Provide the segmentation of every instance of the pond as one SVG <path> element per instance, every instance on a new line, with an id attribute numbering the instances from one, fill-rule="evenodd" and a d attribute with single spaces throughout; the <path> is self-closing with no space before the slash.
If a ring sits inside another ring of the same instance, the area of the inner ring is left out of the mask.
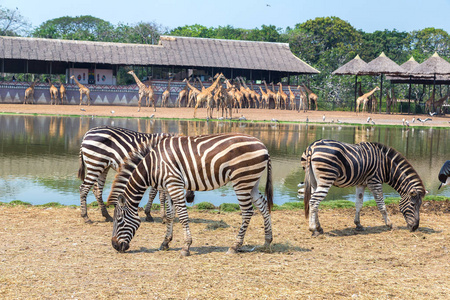
<path id="1" fill-rule="evenodd" d="M 116 126 L 144 132 L 162 132 L 189 135 L 235 132 L 245 133 L 259 138 L 267 147 L 272 159 L 274 190 L 274 202 L 279 205 L 291 201 L 297 201 L 297 184 L 303 180 L 304 173 L 300 165 L 300 157 L 307 145 L 318 139 L 325 138 L 354 143 L 365 141 L 373 141 L 383 143 L 400 151 L 411 163 L 418 172 L 431 195 L 450 196 L 450 188 L 438 189 L 439 183 L 437 176 L 442 164 L 450 158 L 448 151 L 450 144 L 450 130 L 443 129 L 417 128 L 352 126 L 323 125 L 217 122 L 174 120 L 156 120 L 146 119 L 40 116 L 0 115 L 0 202 L 19 200 L 33 204 L 41 204 L 56 202 L 66 205 L 79 205 L 79 186 L 81 182 L 77 177 L 79 162 L 79 147 L 84 133 L 91 128 L 103 125 Z M 218 190 L 196 193 L 196 203 L 207 201 L 217 206 L 223 203 L 238 203 L 232 187 L 228 185 Z M 342 189 L 333 187 L 325 200 L 345 199 L 355 201 L 355 188 Z M 107 197 L 115 172 L 110 170 L 103 197 Z M 398 197 L 397 193 L 388 186 L 384 185 L 384 195 Z M 373 199 L 372 195 L 366 190 L 365 200 Z M 89 193 L 88 202 L 96 201 L 93 194 Z M 262 192 L 265 184 L 265 177 L 260 186 Z"/>

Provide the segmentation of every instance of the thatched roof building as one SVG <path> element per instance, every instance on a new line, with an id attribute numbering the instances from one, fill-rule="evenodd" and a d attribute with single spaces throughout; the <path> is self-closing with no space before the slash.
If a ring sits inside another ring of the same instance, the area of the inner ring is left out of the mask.
<path id="1" fill-rule="evenodd" d="M 292 54 L 287 43 L 276 43 L 244 41 L 183 37 L 162 36 L 158 45 L 131 44 L 31 38 L 1 36 L 0 41 L 0 56 L 2 72 L 17 73 L 42 73 L 63 74 L 68 67 L 92 67 L 113 69 L 118 66 L 152 66 L 172 68 L 204 69 L 210 73 L 224 71 L 229 73 L 234 71 L 237 76 L 255 71 L 264 74 L 272 72 L 272 77 L 283 77 L 288 75 L 307 74 L 316 74 L 318 71 Z"/>
<path id="2" fill-rule="evenodd" d="M 357 56 L 331 73 L 334 75 L 358 75 L 359 72 L 363 69 L 367 67 L 367 63 L 360 58 L 358 54 Z"/>

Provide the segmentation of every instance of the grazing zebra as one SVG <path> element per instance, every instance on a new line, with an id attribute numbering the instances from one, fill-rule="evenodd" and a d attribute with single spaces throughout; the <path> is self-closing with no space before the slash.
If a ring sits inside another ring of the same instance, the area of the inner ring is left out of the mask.
<path id="1" fill-rule="evenodd" d="M 137 132 L 123 128 L 103 126 L 91 129 L 84 134 L 80 149 L 80 167 L 78 172 L 78 176 L 83 182 L 80 187 L 81 216 L 83 217 L 86 223 L 92 223 L 87 214 L 86 203 L 86 198 L 89 191 L 93 186 L 93 192 L 100 207 L 103 215 L 108 222 L 113 220 L 107 211 L 102 199 L 102 194 L 109 167 L 117 171 L 127 157 L 128 159 L 130 154 L 137 149 L 140 144 L 148 144 L 163 137 L 170 135 L 166 134 L 150 134 Z M 146 221 L 154 221 L 150 212 L 153 200 L 158 191 L 150 188 L 149 197 L 149 201 L 145 209 L 147 217 Z M 164 202 L 165 196 L 163 192 L 160 193 L 161 207 L 161 213 L 164 221 Z M 188 202 L 192 202 L 194 197 L 193 193 L 188 193 L 187 198 Z"/>
<path id="2" fill-rule="evenodd" d="M 439 181 L 441 182 L 438 188 L 439 189 L 443 186 L 444 186 L 450 183 L 450 160 L 447 160 L 442 166 L 438 176 Z"/>
<path id="3" fill-rule="evenodd" d="M 419 210 L 426 191 L 422 181 L 417 173 L 406 159 L 394 149 L 378 143 L 370 142 L 364 142 L 354 145 L 331 140 L 318 140 L 307 147 L 301 158 L 302 165 L 305 170 L 305 193 L 304 198 L 306 219 L 309 214 L 309 230 L 313 232 L 313 237 L 323 233 L 318 217 L 318 205 L 324 199 L 332 185 L 339 187 L 356 186 L 356 212 L 354 221 L 357 230 L 363 230 L 360 221 L 360 213 L 363 203 L 363 194 L 366 186 L 373 193 L 375 200 L 387 226 L 392 228 L 392 223 L 387 214 L 382 191 L 382 184 L 387 183 L 401 195 L 400 209 L 410 230 L 414 231 L 418 228 L 420 219 Z"/>
<path id="4" fill-rule="evenodd" d="M 185 241 L 180 254 L 186 256 L 190 254 L 189 249 L 192 242 L 188 221 L 188 216 L 184 199 L 184 189 L 195 191 L 204 191 L 216 189 L 231 182 L 237 196 L 242 213 L 242 222 L 236 241 L 227 253 L 236 253 L 242 245 L 246 231 L 253 213 L 253 204 L 259 209 L 264 219 L 265 235 L 265 247 L 269 246 L 272 240 L 271 211 L 273 204 L 273 191 L 271 175 L 271 164 L 268 150 L 262 142 L 251 136 L 240 134 L 216 134 L 190 137 L 186 136 L 175 136 L 164 138 L 150 147 L 144 148 L 133 158 L 125 162 L 116 175 L 107 204 L 115 204 L 112 244 L 117 251 L 124 252 L 129 248 L 129 244 L 140 224 L 138 213 L 138 206 L 145 190 L 149 186 L 159 189 L 167 190 L 173 202 L 174 207 L 184 230 Z M 167 232 L 160 249 L 167 250 L 173 235 L 173 213 L 167 214 Z M 267 167 L 267 180 L 265 189 L 266 199 L 258 192 L 258 187 L 261 176 Z"/>

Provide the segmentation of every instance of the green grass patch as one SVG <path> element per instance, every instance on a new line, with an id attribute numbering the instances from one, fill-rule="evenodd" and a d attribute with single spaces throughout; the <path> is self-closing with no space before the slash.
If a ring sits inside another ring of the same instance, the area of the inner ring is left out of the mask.
<path id="1" fill-rule="evenodd" d="M 323 201 L 320 203 L 319 208 L 325 208 L 329 209 L 340 208 L 353 208 L 355 207 L 355 203 L 347 200 L 332 200 L 330 201 Z"/>
<path id="2" fill-rule="evenodd" d="M 239 204 L 231 203 L 223 203 L 219 206 L 219 210 L 221 211 L 228 212 L 239 211 L 240 209 L 240 208 Z"/>
<path id="3" fill-rule="evenodd" d="M 304 209 L 304 203 L 299 201 L 294 201 L 292 202 L 287 202 L 280 206 L 281 209 L 293 210 L 298 209 Z"/>
<path id="4" fill-rule="evenodd" d="M 22 205 L 23 206 L 31 206 L 32 204 L 28 202 L 26 202 L 19 200 L 14 200 L 8 203 L 4 203 L 7 204 L 8 204 L 12 206 Z"/>
<path id="5" fill-rule="evenodd" d="M 40 205 L 36 205 L 36 206 L 41 207 L 66 207 L 66 206 L 61 204 L 57 202 L 51 202 L 44 204 Z"/>
<path id="6" fill-rule="evenodd" d="M 199 210 L 212 210 L 217 208 L 211 203 L 207 202 L 201 202 L 197 204 L 192 207 Z"/>

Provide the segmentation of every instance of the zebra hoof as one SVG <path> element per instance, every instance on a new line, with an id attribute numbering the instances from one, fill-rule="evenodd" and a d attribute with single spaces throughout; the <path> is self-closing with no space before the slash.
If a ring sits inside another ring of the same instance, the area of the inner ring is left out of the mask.
<path id="1" fill-rule="evenodd" d="M 323 230 L 324 229 L 320 228 L 317 230 L 313 231 L 312 236 L 312 237 L 316 237 L 322 234 L 323 234 Z"/>
<path id="2" fill-rule="evenodd" d="M 113 222 L 114 221 L 112 217 L 109 215 L 107 216 L 105 216 L 105 221 L 108 222 Z"/>
<path id="3" fill-rule="evenodd" d="M 147 215 L 145 219 L 145 221 L 150 222 L 154 222 L 154 219 L 151 215 Z"/>
<path id="4" fill-rule="evenodd" d="M 365 231 L 365 228 L 363 226 L 359 225 L 360 226 L 356 226 L 355 230 L 356 228 L 356 231 Z"/>
<path id="5" fill-rule="evenodd" d="M 190 252 L 191 251 L 182 249 L 180 252 L 180 255 L 183 257 L 190 256 Z"/>
<path id="6" fill-rule="evenodd" d="M 86 224 L 93 224 L 93 220 L 92 222 L 89 218 L 85 218 L 85 220 L 84 220 Z"/>

